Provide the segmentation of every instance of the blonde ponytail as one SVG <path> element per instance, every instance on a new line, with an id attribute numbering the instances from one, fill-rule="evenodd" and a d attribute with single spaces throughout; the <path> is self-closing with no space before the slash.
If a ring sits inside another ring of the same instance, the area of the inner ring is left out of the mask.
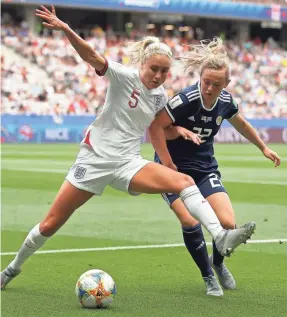
<path id="1" fill-rule="evenodd" d="M 212 41 L 206 40 L 201 41 L 198 45 L 191 46 L 191 49 L 185 56 L 177 58 L 183 62 L 185 72 L 197 71 L 201 75 L 204 69 L 208 68 L 211 69 L 220 70 L 226 67 L 228 80 L 229 78 L 230 70 L 229 61 L 227 56 L 227 52 L 224 50 L 222 39 L 218 38 L 214 38 Z"/>
<path id="2" fill-rule="evenodd" d="M 165 55 L 171 58 L 172 58 L 172 53 L 169 47 L 169 46 L 164 43 L 160 42 L 160 40 L 156 37 L 149 36 L 140 41 L 136 42 L 132 44 L 132 45 L 128 51 L 128 54 L 130 58 L 132 64 L 139 64 L 137 63 L 143 64 L 145 61 L 147 59 L 153 55 L 159 54 L 160 55 Z"/>

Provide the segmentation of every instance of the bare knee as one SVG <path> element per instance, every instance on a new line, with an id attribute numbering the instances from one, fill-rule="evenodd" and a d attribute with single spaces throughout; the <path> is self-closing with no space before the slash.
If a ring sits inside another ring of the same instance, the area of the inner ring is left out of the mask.
<path id="1" fill-rule="evenodd" d="M 180 219 L 181 226 L 187 228 L 193 227 L 199 224 L 199 222 L 195 219 L 192 217 L 188 217 L 190 218 Z"/>
<path id="2" fill-rule="evenodd" d="M 177 180 L 177 184 L 178 190 L 177 194 L 179 194 L 181 191 L 190 186 L 195 185 L 195 183 L 192 177 L 188 176 L 190 175 L 181 174 L 180 178 Z"/>

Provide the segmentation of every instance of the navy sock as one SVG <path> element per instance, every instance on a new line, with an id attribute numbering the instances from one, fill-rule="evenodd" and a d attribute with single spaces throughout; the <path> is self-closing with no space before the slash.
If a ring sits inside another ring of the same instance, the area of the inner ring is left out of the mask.
<path id="1" fill-rule="evenodd" d="M 183 227 L 182 229 L 184 241 L 185 245 L 193 259 L 196 264 L 200 270 L 202 275 L 202 277 L 207 277 L 211 275 L 213 276 L 214 275 L 211 267 L 209 263 L 208 253 L 207 250 L 206 245 L 201 226 L 200 224 L 195 225 L 197 226 L 189 227 Z"/>
<path id="2" fill-rule="evenodd" d="M 218 266 L 219 265 L 223 263 L 224 258 L 225 257 L 221 255 L 218 251 L 215 244 L 214 239 L 213 242 L 213 264 Z"/>

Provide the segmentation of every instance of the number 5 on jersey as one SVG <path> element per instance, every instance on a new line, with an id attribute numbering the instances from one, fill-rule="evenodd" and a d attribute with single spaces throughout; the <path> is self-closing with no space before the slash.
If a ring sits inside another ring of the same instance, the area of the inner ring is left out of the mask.
<path id="1" fill-rule="evenodd" d="M 130 100 L 128 104 L 130 108 L 134 108 L 137 107 L 139 99 L 138 101 L 138 97 L 140 96 L 140 92 L 139 92 L 135 90 L 134 89 L 131 95 L 131 98 L 134 100 Z"/>

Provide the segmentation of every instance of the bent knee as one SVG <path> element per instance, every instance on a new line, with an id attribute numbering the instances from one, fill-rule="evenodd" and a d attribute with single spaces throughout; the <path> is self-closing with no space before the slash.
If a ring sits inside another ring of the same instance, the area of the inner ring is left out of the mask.
<path id="1" fill-rule="evenodd" d="M 192 177 L 188 176 L 190 175 L 181 174 L 181 176 L 177 182 L 179 190 L 179 193 L 186 188 L 195 184 L 195 183 Z"/>

